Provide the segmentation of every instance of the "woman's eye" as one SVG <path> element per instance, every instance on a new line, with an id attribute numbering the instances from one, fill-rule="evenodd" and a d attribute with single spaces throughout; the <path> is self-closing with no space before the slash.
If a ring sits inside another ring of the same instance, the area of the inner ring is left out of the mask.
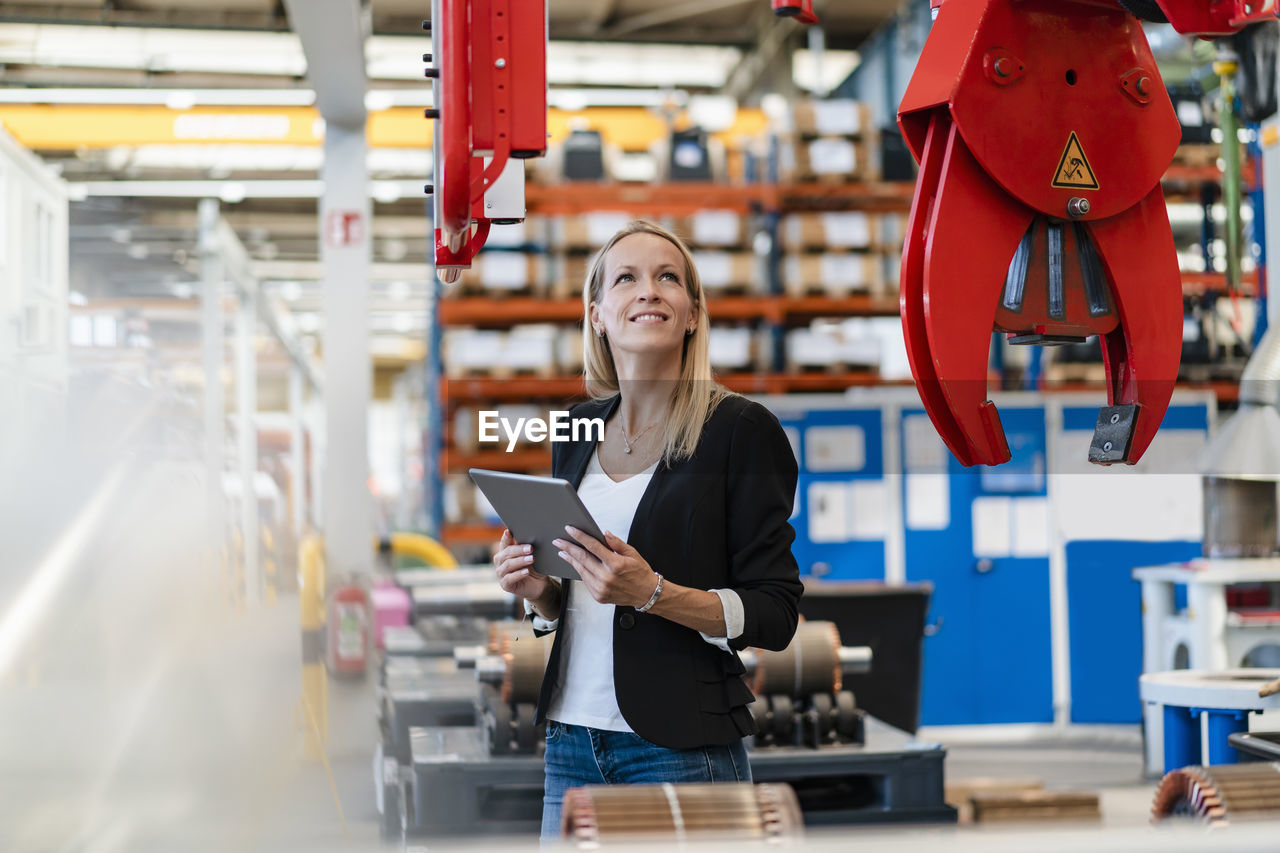
<path id="1" fill-rule="evenodd" d="M 662 274 L 661 278 L 679 282 L 679 276 L 672 272 L 667 272 Z"/>
<path id="2" fill-rule="evenodd" d="M 625 273 L 618 276 L 615 283 L 621 283 L 629 280 L 633 280 L 633 275 Z"/>

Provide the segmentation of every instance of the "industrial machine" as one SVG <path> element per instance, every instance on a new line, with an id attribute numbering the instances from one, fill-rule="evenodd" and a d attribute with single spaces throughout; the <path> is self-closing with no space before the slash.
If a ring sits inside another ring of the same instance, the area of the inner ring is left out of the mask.
<path id="1" fill-rule="evenodd" d="M 1250 820 L 1275 820 L 1280 817 L 1280 762 L 1218 765 L 1216 766 L 1192 766 L 1170 772 L 1162 780 L 1155 795 L 1152 811 L 1153 822 L 1174 818 L 1192 819 L 1215 827 Z"/>
<path id="2" fill-rule="evenodd" d="M 434 182 L 426 188 L 433 197 L 436 272 L 444 282 L 455 282 L 485 242 L 492 224 L 521 222 L 525 217 L 523 159 L 543 156 L 547 148 L 546 51 L 546 0 L 432 0 L 432 18 L 423 25 L 432 32 L 432 52 L 424 56 L 427 77 L 432 79 L 434 108 L 426 110 L 426 117 L 437 122 L 433 139 Z"/>
<path id="3" fill-rule="evenodd" d="M 683 842 L 688 839 L 763 841 L 773 843 L 791 843 L 804 837 L 800 809 L 793 791 L 787 785 L 738 783 L 612 786 L 586 786 L 566 791 L 562 824 L 564 837 L 587 850 L 612 842 L 667 841 Z"/>
<path id="4" fill-rule="evenodd" d="M 822 824 L 894 820 L 953 821 L 956 812 L 943 802 L 943 749 L 918 743 L 898 750 L 864 747 L 865 717 L 844 680 L 871 668 L 871 649 L 843 647 L 832 622 L 803 621 L 791 646 L 779 653 L 747 650 L 740 654 L 758 698 L 752 709 L 759 728 L 749 755 L 755 781 L 789 785 L 807 823 Z M 552 638 L 534 638 L 528 623 L 511 620 L 492 624 L 490 642 L 484 650 L 459 648 L 454 659 L 460 672 L 472 666 L 475 721 L 468 723 L 461 703 L 459 725 L 407 726 L 408 762 L 398 761 L 394 787 L 388 783 L 383 799 L 398 805 L 383 814 L 397 817 L 406 838 L 443 837 L 478 833 L 534 833 L 540 827 L 544 738 L 542 727 L 534 725 L 534 709 Z"/>
<path id="5" fill-rule="evenodd" d="M 1012 458 L 998 411 L 986 395 L 991 332 L 1004 333 L 1011 343 L 1050 346 L 1101 337 L 1109 405 L 1101 409 L 1088 459 L 1095 464 L 1136 463 L 1150 444 L 1164 416 L 1176 380 L 1182 333 L 1181 279 L 1159 180 L 1178 146 L 1180 128 L 1138 19 L 1168 21 L 1181 33 L 1220 37 L 1277 16 L 1276 0 L 931 0 L 936 20 L 899 110 L 899 124 L 920 168 L 903 254 L 900 303 L 906 346 L 919 393 L 933 424 L 955 457 L 965 465 L 999 465 Z"/>

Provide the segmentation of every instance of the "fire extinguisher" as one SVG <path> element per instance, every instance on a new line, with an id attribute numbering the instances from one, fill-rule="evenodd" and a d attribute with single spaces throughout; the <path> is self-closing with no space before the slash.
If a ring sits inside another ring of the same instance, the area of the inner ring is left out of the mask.
<path id="1" fill-rule="evenodd" d="M 369 603 L 366 591 L 359 585 L 348 580 L 336 586 L 330 594 L 328 609 L 328 649 L 327 662 L 331 673 L 364 676 L 368 656 L 369 620 Z"/>

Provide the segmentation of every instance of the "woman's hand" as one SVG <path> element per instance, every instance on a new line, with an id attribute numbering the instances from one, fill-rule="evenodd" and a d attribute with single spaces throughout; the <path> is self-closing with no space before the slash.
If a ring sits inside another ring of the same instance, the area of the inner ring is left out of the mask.
<path id="1" fill-rule="evenodd" d="M 552 540 L 559 549 L 561 557 L 577 570 L 592 597 L 600 603 L 641 607 L 651 598 L 657 583 L 657 577 L 647 562 L 634 548 L 606 530 L 604 545 L 586 533 L 566 525 L 569 538 Z"/>
<path id="2" fill-rule="evenodd" d="M 504 530 L 493 559 L 499 584 L 503 590 L 535 603 L 546 595 L 551 583 L 546 575 L 537 572 L 532 569 L 534 559 L 531 545 L 524 545 L 516 543 L 509 530 Z"/>

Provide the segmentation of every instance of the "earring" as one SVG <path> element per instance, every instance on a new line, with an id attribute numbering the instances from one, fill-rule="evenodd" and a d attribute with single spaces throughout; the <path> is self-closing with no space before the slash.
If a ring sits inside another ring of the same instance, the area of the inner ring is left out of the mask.
<path id="1" fill-rule="evenodd" d="M 603 338 L 604 336 L 604 330 L 602 329 L 597 328 L 596 333 L 598 337 Z"/>

